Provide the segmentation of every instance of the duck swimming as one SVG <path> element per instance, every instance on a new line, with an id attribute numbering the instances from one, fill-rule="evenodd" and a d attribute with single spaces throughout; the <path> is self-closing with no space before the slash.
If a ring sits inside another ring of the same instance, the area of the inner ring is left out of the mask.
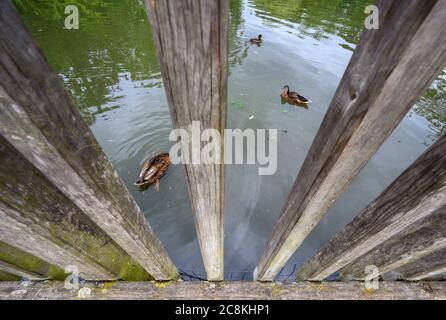
<path id="1" fill-rule="evenodd" d="M 257 38 L 251 38 L 249 41 L 250 44 L 255 44 L 259 45 L 263 42 L 262 37 L 262 36 L 260 33 Z"/>
<path id="2" fill-rule="evenodd" d="M 171 163 L 170 158 L 168 153 L 160 153 L 153 156 L 148 160 L 144 161 L 143 167 L 135 184 L 141 188 L 147 187 L 154 183 L 155 183 L 155 188 L 157 192 L 159 189 L 159 179 L 164 176 L 169 168 Z"/>
<path id="3" fill-rule="evenodd" d="M 285 85 L 282 90 L 281 95 L 282 99 L 291 104 L 303 105 L 307 105 L 312 102 L 301 95 L 296 92 L 294 92 L 290 91 L 289 86 Z"/>

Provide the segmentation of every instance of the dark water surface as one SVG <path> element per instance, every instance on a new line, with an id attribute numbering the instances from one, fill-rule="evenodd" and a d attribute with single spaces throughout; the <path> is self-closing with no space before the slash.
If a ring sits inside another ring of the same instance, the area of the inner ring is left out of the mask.
<path id="1" fill-rule="evenodd" d="M 225 229 L 225 271 L 252 271 L 279 215 L 284 202 L 356 45 L 363 25 L 364 9 L 372 1 L 358 0 L 288 0 L 251 0 L 247 1 L 231 1 L 229 102 L 228 107 L 228 128 L 278 128 L 278 170 L 274 176 L 257 176 L 257 165 L 229 165 L 226 170 Z M 36 2 L 15 0 L 26 22 L 54 69 L 59 73 L 95 135 L 176 264 L 185 269 L 199 271 L 203 269 L 190 206 L 181 167 L 175 165 L 161 181 L 159 193 L 152 188 L 142 194 L 132 185 L 144 160 L 156 152 L 169 150 L 168 136 L 172 126 L 151 34 L 142 2 L 134 0 L 95 1 L 66 1 L 66 4 L 78 4 L 80 11 L 80 30 L 64 30 L 64 1 L 48 1 Z M 446 73 L 443 73 L 402 122 L 288 263 L 288 270 L 308 259 L 412 162 L 446 129 Z M 286 83 L 314 102 L 307 109 L 281 104 L 279 93 Z M 261 47 L 247 46 L 247 39 L 262 34 L 265 41 Z"/>

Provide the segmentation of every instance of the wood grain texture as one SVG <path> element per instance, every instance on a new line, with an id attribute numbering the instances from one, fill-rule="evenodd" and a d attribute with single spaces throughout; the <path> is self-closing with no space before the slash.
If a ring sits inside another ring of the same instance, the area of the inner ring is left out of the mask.
<path id="1" fill-rule="evenodd" d="M 22 23 L 16 11 L 9 0 L 0 2 L 0 134 L 56 187 L 139 264 L 156 279 L 171 279 L 177 276 L 175 267 L 111 164 L 102 150 L 66 91 L 59 77 L 51 71 L 45 58 Z"/>
<path id="2" fill-rule="evenodd" d="M 41 280 L 45 279 L 45 276 L 38 274 L 33 272 L 14 265 L 8 263 L 0 260 L 0 270 L 12 274 L 25 278 L 32 280 Z"/>
<path id="3" fill-rule="evenodd" d="M 346 279 L 365 280 L 367 276 L 365 272 L 366 266 L 371 265 L 378 267 L 379 271 L 379 276 L 406 265 L 416 262 L 420 259 L 442 249 L 446 249 L 446 207 L 443 207 L 430 215 L 411 225 L 401 233 L 394 236 L 384 242 L 368 252 L 341 270 L 341 278 Z"/>
<path id="4" fill-rule="evenodd" d="M 3 281 L 21 281 L 23 277 L 15 275 L 7 272 L 0 269 L 0 282 Z"/>
<path id="5" fill-rule="evenodd" d="M 430 0 L 426 1 L 386 1 L 378 1 L 380 30 L 365 30 L 330 105 L 313 143 L 283 208 L 281 216 L 273 230 L 272 235 L 260 259 L 255 272 L 256 280 L 271 281 L 299 246 L 319 222 L 333 204 L 377 150 L 433 80 L 446 63 L 446 33 L 442 32 L 446 15 L 446 2 Z"/>
<path id="6" fill-rule="evenodd" d="M 42 259 L 58 266 L 63 270 L 68 265 L 78 265 L 81 259 L 83 263 L 78 266 L 81 277 L 89 279 L 118 279 L 125 269 L 131 266 L 136 268 L 135 264 L 124 250 L 95 224 L 59 190 L 19 152 L 0 135 L 0 204 L 2 220 L 0 224 L 0 239 L 7 244 L 0 244 L 0 260 L 6 259 L 16 266 L 36 265 L 26 255 L 16 251 L 6 245 L 10 244 L 27 252 L 37 254 Z M 52 243 L 51 247 L 35 248 L 42 244 L 37 241 L 31 241 L 33 235 L 39 238 L 46 238 L 45 243 Z M 56 250 L 55 256 L 66 256 L 65 260 L 51 257 Z M 4 223 L 8 221 L 13 224 Z"/>
<path id="7" fill-rule="evenodd" d="M 174 128 L 183 129 L 192 137 L 191 127 L 193 121 L 199 121 L 202 131 L 211 128 L 219 131 L 222 138 L 221 145 L 224 145 L 223 132 L 226 125 L 227 91 L 227 56 L 228 38 L 227 33 L 229 9 L 229 2 L 224 0 L 186 0 L 182 1 L 146 0 L 147 11 L 153 32 Z M 224 179 L 223 150 L 221 150 L 220 164 L 184 164 L 184 170 L 193 211 L 195 223 L 205 269 L 209 280 L 223 280 L 224 232 Z M 183 148 L 187 147 L 191 150 L 192 145 L 186 145 L 183 140 Z"/>
<path id="8" fill-rule="evenodd" d="M 15 269 L 30 275 L 35 275 L 37 279 L 43 279 L 62 280 L 66 278 L 67 274 L 60 268 L 54 265 L 52 265 L 41 259 L 31 254 L 16 247 L 10 245 L 4 242 L 0 241 L 0 262 L 3 262 L 11 266 Z M 22 277 L 25 275 L 18 273 L 12 273 Z M 26 278 L 34 279 L 28 276 Z"/>
<path id="9" fill-rule="evenodd" d="M 444 208 L 446 204 L 446 134 L 426 151 L 350 223 L 340 232 L 336 235 L 312 258 L 298 271 L 301 279 L 322 280 L 370 251 L 377 256 L 377 260 L 371 261 L 385 268 L 387 263 L 398 267 L 399 259 L 411 260 L 411 253 L 403 251 L 410 249 L 415 256 L 429 253 L 442 247 L 445 241 L 444 220 Z M 416 237 L 427 236 L 427 239 L 419 238 L 410 239 L 413 230 Z M 395 242 L 395 235 L 401 236 L 399 244 Z M 430 223 L 439 224 L 438 229 L 434 226 L 429 229 Z M 387 252 L 378 252 L 381 248 L 389 249 Z M 422 234 L 417 234 L 417 229 Z M 405 235 L 409 239 L 404 239 Z"/>
<path id="10" fill-rule="evenodd" d="M 2 202 L 0 202 L 0 231 L 2 240 L 25 251 L 30 252 L 49 263 L 59 266 L 63 268 L 69 265 L 75 266 L 79 270 L 80 274 L 87 279 L 114 279 L 117 277 L 101 266 L 90 260 L 85 259 L 85 256 L 78 256 L 72 249 L 67 246 L 64 247 L 51 241 L 51 240 L 41 235 L 41 230 L 35 231 L 35 228 L 29 228 L 27 221 L 20 220 L 21 213 L 10 207 Z"/>
<path id="11" fill-rule="evenodd" d="M 446 299 L 446 282 L 413 283 L 407 282 L 381 282 L 378 290 L 367 290 L 362 282 L 326 282 L 317 284 L 306 282 L 283 284 L 248 282 L 213 283 L 205 282 L 172 282 L 159 284 L 151 282 L 118 282 L 105 285 L 101 284 L 97 285 L 91 284 L 86 285 L 90 290 L 90 294 L 82 299 L 124 299 L 145 300 L 178 299 L 196 300 L 211 299 L 222 300 L 226 299 L 239 300 L 320 300 L 381 300 L 404 299 L 408 300 L 423 299 Z M 0 299 L 67 299 L 81 299 L 76 291 L 64 289 L 63 283 L 47 281 L 33 284 L 26 287 L 22 286 L 17 282 L 0 282 Z"/>
<path id="12" fill-rule="evenodd" d="M 427 279 L 435 279 L 442 280 L 446 279 L 443 275 L 446 274 L 446 249 L 442 249 L 434 252 L 419 259 L 410 263 L 406 264 L 387 273 L 383 275 L 383 279 L 396 280 L 400 280 L 417 281 Z"/>
<path id="13" fill-rule="evenodd" d="M 436 272 L 436 274 L 434 275 L 423 278 L 422 281 L 445 281 L 446 279 L 446 271 L 442 273 L 440 272 Z"/>

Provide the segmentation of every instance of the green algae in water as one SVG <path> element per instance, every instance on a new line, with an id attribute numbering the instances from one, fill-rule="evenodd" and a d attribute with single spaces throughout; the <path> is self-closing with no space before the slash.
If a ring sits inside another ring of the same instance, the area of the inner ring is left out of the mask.
<path id="1" fill-rule="evenodd" d="M 231 103 L 231 107 L 234 109 L 240 109 L 244 108 L 244 106 L 242 102 L 238 101 L 232 101 Z"/>

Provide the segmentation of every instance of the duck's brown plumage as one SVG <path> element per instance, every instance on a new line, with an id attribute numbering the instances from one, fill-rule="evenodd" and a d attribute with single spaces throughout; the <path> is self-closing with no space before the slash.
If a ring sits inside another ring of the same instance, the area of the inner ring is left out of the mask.
<path id="1" fill-rule="evenodd" d="M 287 84 L 282 90 L 281 96 L 282 98 L 283 99 L 289 103 L 293 104 L 306 105 L 310 103 L 311 101 L 301 95 L 296 92 L 293 92 L 289 90 L 289 86 Z"/>
<path id="2" fill-rule="evenodd" d="M 155 182 L 158 186 L 158 182 L 161 177 L 165 175 L 165 174 L 169 168 L 171 163 L 170 158 L 168 153 L 160 153 L 155 155 L 148 160 L 145 161 L 143 167 L 137 180 L 134 184 L 141 187 L 147 187 Z"/>
<path id="3" fill-rule="evenodd" d="M 258 45 L 262 43 L 263 42 L 262 37 L 262 36 L 260 33 L 257 38 L 252 38 L 248 41 L 252 44 L 258 44 Z"/>

